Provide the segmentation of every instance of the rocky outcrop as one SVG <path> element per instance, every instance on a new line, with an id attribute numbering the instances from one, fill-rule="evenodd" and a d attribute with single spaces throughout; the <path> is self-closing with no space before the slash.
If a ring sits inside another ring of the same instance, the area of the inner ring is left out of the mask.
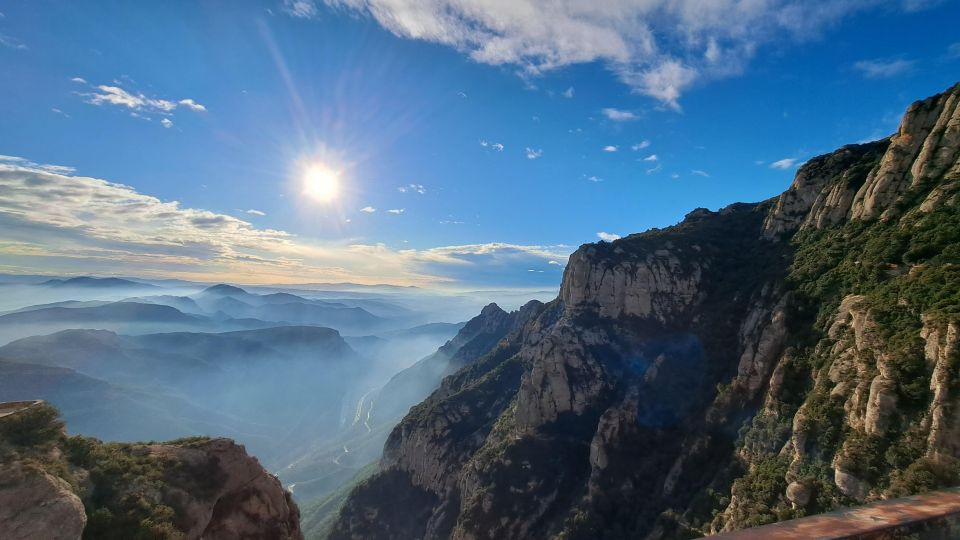
<path id="1" fill-rule="evenodd" d="M 390 436 L 380 472 L 349 496 L 331 537 L 342 538 L 661 538 L 689 537 L 739 528 L 960 481 L 957 454 L 960 436 L 952 416 L 960 403 L 960 362 L 957 351 L 960 275 L 956 268 L 960 211 L 957 207 L 957 88 L 912 106 L 895 136 L 875 143 L 849 146 L 803 165 L 790 189 L 774 201 L 734 205 L 717 212 L 698 208 L 676 226 L 582 247 L 570 257 L 558 299 L 542 308 L 488 351 L 445 379 L 439 390 L 411 411 Z M 395 498 L 382 495 L 395 487 L 413 502 L 396 518 Z"/>
<path id="2" fill-rule="evenodd" d="M 947 92 L 929 99 L 916 102 L 908 108 L 897 133 L 890 139 L 890 145 L 877 168 L 872 171 L 854 198 L 851 213 L 853 219 L 865 220 L 879 218 L 887 220 L 897 216 L 901 211 L 896 204 L 909 188 L 945 178 L 956 178 L 960 173 L 958 162 L 960 155 L 960 84 Z"/>
<path id="3" fill-rule="evenodd" d="M 619 246 L 612 248 L 615 264 L 598 255 L 599 246 L 585 246 L 570 256 L 560 291 L 560 299 L 569 311 L 590 310 L 602 317 L 615 318 L 622 316 L 632 316 L 657 319 L 661 322 L 678 315 L 693 304 L 697 297 L 698 287 L 702 274 L 700 263 L 695 259 L 683 265 L 677 253 L 670 251 L 670 246 L 666 245 L 661 249 L 641 254 L 633 253 L 631 257 L 626 250 Z"/>
<path id="4" fill-rule="evenodd" d="M 839 224 L 847 220 L 856 195 L 879 158 L 890 146 L 889 140 L 885 139 L 872 143 L 846 146 L 833 153 L 813 158 L 801 167 L 789 189 L 778 197 L 773 210 L 765 221 L 762 234 L 765 238 L 775 240 L 804 228 L 819 229 Z"/>
<path id="5" fill-rule="evenodd" d="M 48 539 L 53 540 L 75 540 L 80 538 L 87 519 L 82 502 L 65 480 L 40 470 L 15 463 L 3 466 L 0 471 L 0 536 L 10 540 Z"/>
<path id="6" fill-rule="evenodd" d="M 945 321 L 927 317 L 924 321 L 922 334 L 925 344 L 924 352 L 927 361 L 933 368 L 930 384 L 932 395 L 930 410 L 930 425 L 927 446 L 927 456 L 937 461 L 946 461 L 960 459 L 960 424 L 956 416 L 960 410 L 960 335 L 960 321 Z"/>
<path id="7" fill-rule="evenodd" d="M 924 188 L 928 191 L 918 206 L 925 213 L 946 204 L 956 204 L 960 180 L 960 84 L 944 93 L 912 104 L 907 110 L 896 134 L 887 139 L 872 143 L 846 146 L 834 153 L 812 159 L 799 170 L 791 187 L 778 198 L 775 208 L 764 225 L 763 235 L 767 238 L 776 238 L 805 228 L 820 229 L 844 223 L 850 220 L 892 219 L 901 213 L 905 195 L 912 189 Z"/>
<path id="8" fill-rule="evenodd" d="M 173 483 L 159 498 L 172 505 L 182 518 L 186 539 L 227 539 L 248 538 L 303 539 L 299 524 L 300 512 L 289 494 L 276 477 L 266 472 L 256 459 L 248 455 L 243 447 L 228 439 L 213 439 L 189 446 L 153 445 L 134 448 L 132 452 L 146 452 L 151 458 L 189 470 L 202 471 L 211 478 L 216 479 L 216 488 L 200 493 L 192 492 L 184 486 Z"/>
<path id="9" fill-rule="evenodd" d="M 0 537 L 12 540 L 46 538 L 55 539 L 149 537 L 196 539 L 255 539 L 302 540 L 300 513 L 289 492 L 241 446 L 228 439 L 186 439 L 164 444 L 137 444 L 103 443 L 97 439 L 67 436 L 54 408 L 41 401 L 0 419 Z"/>

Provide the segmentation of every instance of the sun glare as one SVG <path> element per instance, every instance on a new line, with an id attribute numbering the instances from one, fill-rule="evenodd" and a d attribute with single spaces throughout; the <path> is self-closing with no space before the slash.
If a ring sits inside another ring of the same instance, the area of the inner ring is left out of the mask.
<path id="1" fill-rule="evenodd" d="M 333 170 L 322 164 L 314 164 L 307 169 L 304 175 L 303 180 L 304 193 L 312 199 L 322 202 L 329 202 L 336 198 L 339 192 L 339 172 Z"/>

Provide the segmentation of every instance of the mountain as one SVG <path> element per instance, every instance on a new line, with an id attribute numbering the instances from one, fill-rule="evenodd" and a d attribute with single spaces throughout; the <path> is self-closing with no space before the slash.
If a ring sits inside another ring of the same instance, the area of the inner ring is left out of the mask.
<path id="1" fill-rule="evenodd" d="M 540 302 L 532 301 L 519 310 L 508 313 L 495 304 L 487 305 L 478 316 L 463 324 L 458 333 L 436 351 L 395 375 L 381 387 L 375 388 L 358 397 L 351 426 L 327 444 L 318 446 L 279 472 L 280 476 L 294 491 L 310 516 L 311 526 L 305 528 L 310 538 L 319 534 L 318 530 L 328 528 L 347 495 L 350 486 L 363 480 L 373 472 L 371 464 L 378 460 L 389 433 L 410 408 L 438 388 L 444 375 L 454 372 L 490 351 L 507 335 L 516 331 L 543 306 Z M 434 331 L 447 326 L 430 327 L 420 330 Z"/>
<path id="2" fill-rule="evenodd" d="M 734 204 L 717 212 L 695 209 L 679 225 L 578 248 L 565 269 L 559 296 L 485 354 L 443 380 L 441 387 L 411 411 L 389 434 L 378 471 L 349 494 L 329 537 L 338 538 L 688 538 L 826 511 L 838 507 L 955 484 L 960 480 L 960 430 L 954 416 L 960 404 L 960 223 L 960 90 L 960 85 L 909 107 L 895 135 L 873 143 L 847 146 L 802 165 L 791 187 L 777 198 L 755 204 Z"/>
<path id="3" fill-rule="evenodd" d="M 242 538 L 303 539 L 299 524 L 299 509 L 277 480 L 241 447 L 229 439 L 189 438 L 161 444 L 104 443 L 96 439 L 67 435 L 55 409 L 44 402 L 24 402 L 2 405 L 0 422 L 0 530 L 9 538 L 149 538 L 182 538 L 229 539 Z"/>
<path id="4" fill-rule="evenodd" d="M 38 387 L 37 395 L 62 407 L 67 419 L 83 418 L 76 428 L 85 434 L 95 434 L 116 440 L 159 439 L 169 435 L 180 436 L 202 433 L 236 437 L 256 450 L 262 458 L 274 464 L 285 463 L 283 455 L 303 452 L 305 448 L 335 436 L 341 428 L 341 411 L 346 400 L 367 377 L 372 363 L 356 354 L 334 329 L 315 327 L 280 327 L 218 334 L 181 332 L 130 336 L 102 330 L 68 330 L 49 335 L 20 339 L 0 348 L 0 358 L 32 367 L 21 371 L 5 370 L 7 378 L 0 386 L 0 400 L 25 398 L 23 388 Z M 59 384 L 39 387 L 36 372 L 41 367 L 71 370 L 48 379 L 85 376 L 82 387 Z M 125 405 L 126 409 L 104 417 L 90 416 L 91 412 L 107 404 Z M 126 421 L 134 411 L 144 412 L 137 422 Z M 81 387 L 90 390 L 89 399 L 84 401 Z M 164 409 L 165 414 L 148 413 L 153 408 Z M 90 379 L 96 379 L 104 384 L 95 387 Z"/>
<path id="5" fill-rule="evenodd" d="M 91 307 L 68 307 L 58 306 L 34 309 L 12 313 L 0 316 L 0 325 L 16 324 L 55 323 L 65 322 L 73 323 L 122 322 L 136 322 L 194 324 L 199 321 L 196 317 L 185 314 L 174 308 L 166 305 L 145 304 L 133 302 L 115 302 Z"/>
<path id="6" fill-rule="evenodd" d="M 249 437 L 256 432 L 256 426 L 239 419 L 199 407 L 184 399 L 160 392 L 137 391 L 81 374 L 74 370 L 65 368 L 12 362 L 0 360 L 0 400 L 9 401 L 44 399 L 64 412 L 64 418 L 76 432 L 106 440 L 160 440 L 212 433 L 233 437 L 244 436 Z M 263 440 L 259 444 L 262 448 L 267 442 Z"/>
<path id="7" fill-rule="evenodd" d="M 356 332 L 367 333 L 393 326 L 390 322 L 359 307 L 349 307 L 340 303 L 311 300 L 288 293 L 275 293 L 263 295 L 254 294 L 235 286 L 221 284 L 206 288 L 192 298 L 198 306 L 207 312 L 219 314 L 220 318 L 253 319 L 293 325 L 312 325 L 332 327 L 344 332 Z"/>
<path id="8" fill-rule="evenodd" d="M 160 289 L 157 286 L 145 283 L 137 282 L 125 279 L 116 278 L 76 277 L 65 279 L 52 279 L 39 283 L 40 286 L 55 288 L 79 288 L 102 289 Z"/>

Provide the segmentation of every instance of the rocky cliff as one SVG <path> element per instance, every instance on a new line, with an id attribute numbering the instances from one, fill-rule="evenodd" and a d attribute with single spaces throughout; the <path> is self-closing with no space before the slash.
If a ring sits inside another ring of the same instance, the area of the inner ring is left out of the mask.
<path id="1" fill-rule="evenodd" d="M 67 437 L 54 409 L 42 402 L 0 418 L 0 536 L 6 539 L 149 538 L 218 539 L 301 539 L 298 508 L 274 476 L 269 474 L 242 447 L 226 439 L 193 438 L 162 444 L 107 444 L 91 438 Z"/>
<path id="2" fill-rule="evenodd" d="M 960 85 L 910 106 L 896 135 L 874 143 L 848 146 L 805 163 L 784 195 L 763 203 L 733 205 L 717 212 L 697 209 L 676 226 L 582 247 L 569 258 L 559 298 L 543 307 L 489 351 L 450 376 L 391 432 L 379 471 L 350 494 L 331 536 L 335 538 L 686 538 L 800 516 L 839 506 L 956 483 L 960 477 L 960 434 L 954 417 L 960 394 L 960 159 Z"/>

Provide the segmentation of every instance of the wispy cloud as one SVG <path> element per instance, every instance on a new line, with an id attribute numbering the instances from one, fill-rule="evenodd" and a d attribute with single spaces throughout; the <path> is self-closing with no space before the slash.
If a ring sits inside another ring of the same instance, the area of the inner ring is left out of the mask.
<path id="1" fill-rule="evenodd" d="M 646 170 L 646 174 L 651 175 L 649 174 L 654 174 L 658 173 L 663 169 L 663 165 L 662 164 L 658 164 L 654 167 Z"/>
<path id="2" fill-rule="evenodd" d="M 167 117 L 171 116 L 176 109 L 183 108 L 196 112 L 207 112 L 206 107 L 191 98 L 187 98 L 176 100 L 149 97 L 141 92 L 130 91 L 120 86 L 115 81 L 115 85 L 102 85 L 90 86 L 85 79 L 78 77 L 70 79 L 76 83 L 89 87 L 89 91 L 78 92 L 86 103 L 97 106 L 117 106 L 130 110 L 132 116 L 147 119 L 149 114 L 157 114 Z M 173 125 L 169 118 L 163 118 L 160 123 L 167 129 Z"/>
<path id="3" fill-rule="evenodd" d="M 482 147 L 491 149 L 500 152 L 504 151 L 505 146 L 501 143 L 491 143 L 485 140 L 481 140 L 480 144 Z"/>
<path id="4" fill-rule="evenodd" d="M 619 122 L 635 120 L 639 118 L 636 114 L 630 111 L 613 108 L 605 108 L 601 111 L 604 116 L 613 121 Z"/>
<path id="5" fill-rule="evenodd" d="M 631 146 L 631 150 L 635 151 L 639 151 L 649 147 L 652 143 L 648 140 L 644 140 Z"/>
<path id="6" fill-rule="evenodd" d="M 426 188 L 421 184 L 416 184 L 412 183 L 405 186 L 401 186 L 397 188 L 399 192 L 404 193 L 416 193 L 421 195 L 426 193 Z"/>
<path id="7" fill-rule="evenodd" d="M 540 149 L 534 149 L 530 147 L 526 147 L 525 152 L 527 158 L 531 160 L 535 160 L 542 156 L 544 150 Z"/>
<path id="8" fill-rule="evenodd" d="M 890 78 L 904 74 L 913 69 L 914 61 L 902 59 L 884 60 L 863 60 L 854 63 L 853 68 L 860 72 L 868 79 L 875 79 Z"/>
<path id="9" fill-rule="evenodd" d="M 375 208 L 371 206 L 366 206 L 362 208 L 359 211 L 363 213 L 371 214 L 376 212 L 376 208 Z"/>
<path id="10" fill-rule="evenodd" d="M 950 59 L 955 59 L 960 58 L 960 42 L 956 42 L 958 43 L 953 43 L 948 46 L 946 56 Z"/>
<path id="11" fill-rule="evenodd" d="M 601 149 L 605 152 L 610 152 L 608 153 L 616 152 L 618 151 L 618 147 L 614 145 L 608 145 Z"/>
<path id="12" fill-rule="evenodd" d="M 597 237 L 601 240 L 608 242 L 612 242 L 621 238 L 621 236 L 617 234 L 606 232 L 601 231 L 596 233 Z"/>
<path id="13" fill-rule="evenodd" d="M 299 18 L 309 19 L 317 17 L 319 14 L 319 10 L 316 4 L 311 0 L 283 0 L 283 4 L 282 7 L 283 11 L 292 16 Z"/>
<path id="14" fill-rule="evenodd" d="M 599 177 L 595 175 L 590 175 L 592 176 L 587 177 L 587 180 L 594 183 L 598 183 L 604 181 Z"/>
<path id="15" fill-rule="evenodd" d="M 265 212 L 259 210 L 253 209 L 247 209 L 245 213 L 249 215 L 258 216 L 258 217 L 262 217 L 266 215 Z"/>
<path id="16" fill-rule="evenodd" d="M 387 213 L 395 215 L 399 215 L 405 213 L 405 208 L 400 208 L 398 209 L 389 209 L 388 208 Z"/>
<path id="17" fill-rule="evenodd" d="M 785 158 L 772 162 L 769 166 L 770 168 L 784 170 L 792 168 L 796 163 L 798 159 L 792 158 Z"/>
<path id="18" fill-rule="evenodd" d="M 642 159 L 644 160 L 642 161 L 653 162 L 658 161 L 658 157 L 657 154 L 652 154 Z"/>
<path id="19" fill-rule="evenodd" d="M 693 169 L 695 170 L 691 170 L 691 174 L 697 176 L 706 177 L 710 177 L 710 174 L 705 171 L 697 169 Z"/>
<path id="20" fill-rule="evenodd" d="M 23 42 L 18 39 L 8 35 L 0 33 L 0 46 L 6 47 L 11 49 L 20 50 L 27 50 L 28 48 Z"/>
<path id="21" fill-rule="evenodd" d="M 568 99 L 572 99 L 575 95 L 575 91 L 573 87 L 568 87 L 566 90 L 561 93 L 561 96 Z"/>

